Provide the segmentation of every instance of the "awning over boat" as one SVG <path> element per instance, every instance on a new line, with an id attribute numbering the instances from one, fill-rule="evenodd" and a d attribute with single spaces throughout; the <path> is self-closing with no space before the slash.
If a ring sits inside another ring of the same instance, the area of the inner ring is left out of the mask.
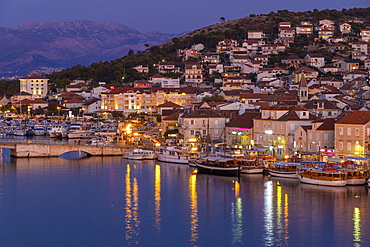
<path id="1" fill-rule="evenodd" d="M 348 156 L 343 158 L 346 160 L 350 160 L 363 161 L 368 161 L 369 159 L 370 158 L 356 157 L 352 156 Z"/>
<path id="2" fill-rule="evenodd" d="M 345 160 L 338 158 L 327 158 L 327 161 L 337 163 L 339 163 Z"/>

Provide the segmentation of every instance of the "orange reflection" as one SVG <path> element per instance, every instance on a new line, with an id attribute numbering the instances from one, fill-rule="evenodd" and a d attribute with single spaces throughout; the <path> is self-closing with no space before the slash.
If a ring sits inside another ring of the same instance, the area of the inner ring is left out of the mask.
<path id="1" fill-rule="evenodd" d="M 190 240 L 194 245 L 198 238 L 198 204 L 197 200 L 196 181 L 196 174 L 191 174 L 189 180 L 189 189 L 190 205 L 191 215 L 190 213 L 191 223 L 190 221 L 191 229 L 190 227 L 191 232 L 191 236 Z"/>
<path id="2" fill-rule="evenodd" d="M 154 196 L 155 202 L 155 224 L 158 230 L 160 229 L 161 216 L 160 212 L 161 206 L 161 176 L 160 165 L 157 164 L 155 167 L 155 192 Z"/>
<path id="3" fill-rule="evenodd" d="M 133 241 L 133 243 L 138 244 L 139 228 L 140 220 L 139 222 L 138 207 L 139 198 L 138 191 L 138 184 L 136 178 L 133 179 L 133 182 L 131 182 L 131 169 L 129 164 L 127 164 L 126 169 L 126 178 L 125 176 L 126 187 L 125 202 L 126 200 L 125 213 L 125 218 L 126 228 L 125 226 L 126 232 L 125 239 Z"/>

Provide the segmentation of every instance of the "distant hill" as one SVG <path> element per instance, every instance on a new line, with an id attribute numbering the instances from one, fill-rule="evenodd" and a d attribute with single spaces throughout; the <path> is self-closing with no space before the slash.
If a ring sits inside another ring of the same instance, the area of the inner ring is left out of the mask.
<path id="1" fill-rule="evenodd" d="M 184 35 L 170 39 L 160 45 L 152 46 L 144 51 L 122 57 L 118 57 L 113 61 L 104 63 L 96 62 L 87 67 L 74 66 L 57 73 L 52 73 L 47 75 L 51 82 L 55 82 L 58 86 L 62 86 L 70 80 L 77 78 L 96 81 L 104 81 L 112 85 L 122 85 L 122 77 L 125 77 L 124 82 L 131 82 L 138 79 L 142 79 L 157 73 L 155 66 L 159 61 L 173 61 L 178 66 L 183 68 L 184 62 L 182 59 L 176 56 L 176 49 L 190 48 L 193 44 L 202 43 L 205 47 L 204 52 L 215 52 L 215 48 L 218 42 L 224 39 L 234 39 L 240 42 L 248 38 L 247 34 L 249 30 L 260 30 L 264 32 L 268 43 L 273 42 L 274 37 L 277 37 L 279 22 L 291 22 L 292 26 L 298 25 L 303 21 L 309 21 L 315 25 L 321 20 L 328 19 L 333 21 L 337 24 L 344 21 L 350 22 L 353 30 L 354 42 L 362 28 L 370 28 L 370 8 L 354 8 L 352 9 L 332 10 L 326 9 L 320 11 L 316 9 L 311 11 L 297 12 L 293 12 L 286 10 L 257 15 L 253 14 L 243 18 L 227 21 L 220 20 L 220 23 L 198 29 Z M 295 42 L 286 53 L 305 55 L 307 53 L 301 43 Z M 140 64 L 149 66 L 150 71 L 148 75 L 141 74 L 130 68 Z M 305 43 L 313 42 L 313 38 Z"/>
<path id="2" fill-rule="evenodd" d="M 40 23 L 30 22 L 25 23 L 19 26 L 11 27 L 0 27 L 0 73 L 8 72 L 21 71 L 17 74 L 25 73 L 35 70 L 44 70 L 45 73 L 50 67 L 55 68 L 67 68 L 78 64 L 85 65 L 89 65 L 93 62 L 102 61 L 108 61 L 125 56 L 131 48 L 134 51 L 143 50 L 147 49 L 146 44 L 151 46 L 160 44 L 179 35 L 154 32 L 142 33 L 132 28 L 113 22 L 96 23 L 91 21 L 76 21 L 72 22 L 44 22 Z"/>

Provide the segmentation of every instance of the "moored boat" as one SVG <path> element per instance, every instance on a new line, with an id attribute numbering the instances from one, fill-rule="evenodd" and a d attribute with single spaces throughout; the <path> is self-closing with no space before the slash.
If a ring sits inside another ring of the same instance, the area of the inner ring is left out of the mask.
<path id="1" fill-rule="evenodd" d="M 297 163 L 291 163 L 284 162 L 280 163 L 273 163 L 269 164 L 269 170 L 268 170 L 270 175 L 273 176 L 288 178 L 298 178 L 297 171 Z"/>
<path id="2" fill-rule="evenodd" d="M 157 160 L 159 161 L 166 162 L 184 164 L 189 164 L 189 160 L 199 155 L 198 153 L 180 149 L 177 149 L 173 147 L 160 147 L 156 149 Z"/>
<path id="3" fill-rule="evenodd" d="M 256 163 L 256 159 L 248 158 L 250 159 L 238 159 L 238 161 L 240 164 L 241 168 L 240 172 L 244 174 L 256 174 L 263 173 L 264 167 L 263 165 L 258 165 L 258 163 Z"/>
<path id="4" fill-rule="evenodd" d="M 235 176 L 239 174 L 241 168 L 238 164 L 237 160 L 232 158 L 228 158 L 216 156 L 207 156 L 196 161 L 196 166 L 199 174 L 200 173 L 204 173 L 218 175 L 222 175 Z"/>
<path id="5" fill-rule="evenodd" d="M 155 159 L 156 155 L 154 152 L 155 151 L 144 149 L 132 149 L 134 150 L 129 150 L 129 152 L 122 157 L 126 159 L 137 160 L 151 160 Z"/>
<path id="6" fill-rule="evenodd" d="M 335 169 L 331 168 L 314 169 L 308 168 L 310 169 L 300 169 L 298 172 L 298 177 L 300 181 L 300 182 L 305 183 L 317 185 L 330 186 L 338 187 L 345 186 L 347 183 L 347 174 L 344 172 L 339 171 Z"/>
<path id="7" fill-rule="evenodd" d="M 347 176 L 347 185 L 363 185 L 367 182 L 366 181 L 368 175 L 368 172 L 364 170 L 346 169 L 344 169 L 343 172 L 345 172 Z"/>

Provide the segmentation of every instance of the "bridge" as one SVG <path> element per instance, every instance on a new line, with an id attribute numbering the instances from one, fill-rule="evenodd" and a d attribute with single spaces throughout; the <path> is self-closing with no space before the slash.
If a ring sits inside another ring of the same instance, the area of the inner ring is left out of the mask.
<path id="1" fill-rule="evenodd" d="M 0 141 L 0 148 L 6 148 L 10 149 L 10 156 L 20 158 L 45 157 L 57 157 L 65 153 L 72 151 L 78 151 L 87 153 L 88 155 L 97 156 L 116 156 L 123 155 L 126 148 L 119 146 L 98 146 L 80 145 L 58 144 L 31 143 L 21 143 L 9 141 Z"/>

